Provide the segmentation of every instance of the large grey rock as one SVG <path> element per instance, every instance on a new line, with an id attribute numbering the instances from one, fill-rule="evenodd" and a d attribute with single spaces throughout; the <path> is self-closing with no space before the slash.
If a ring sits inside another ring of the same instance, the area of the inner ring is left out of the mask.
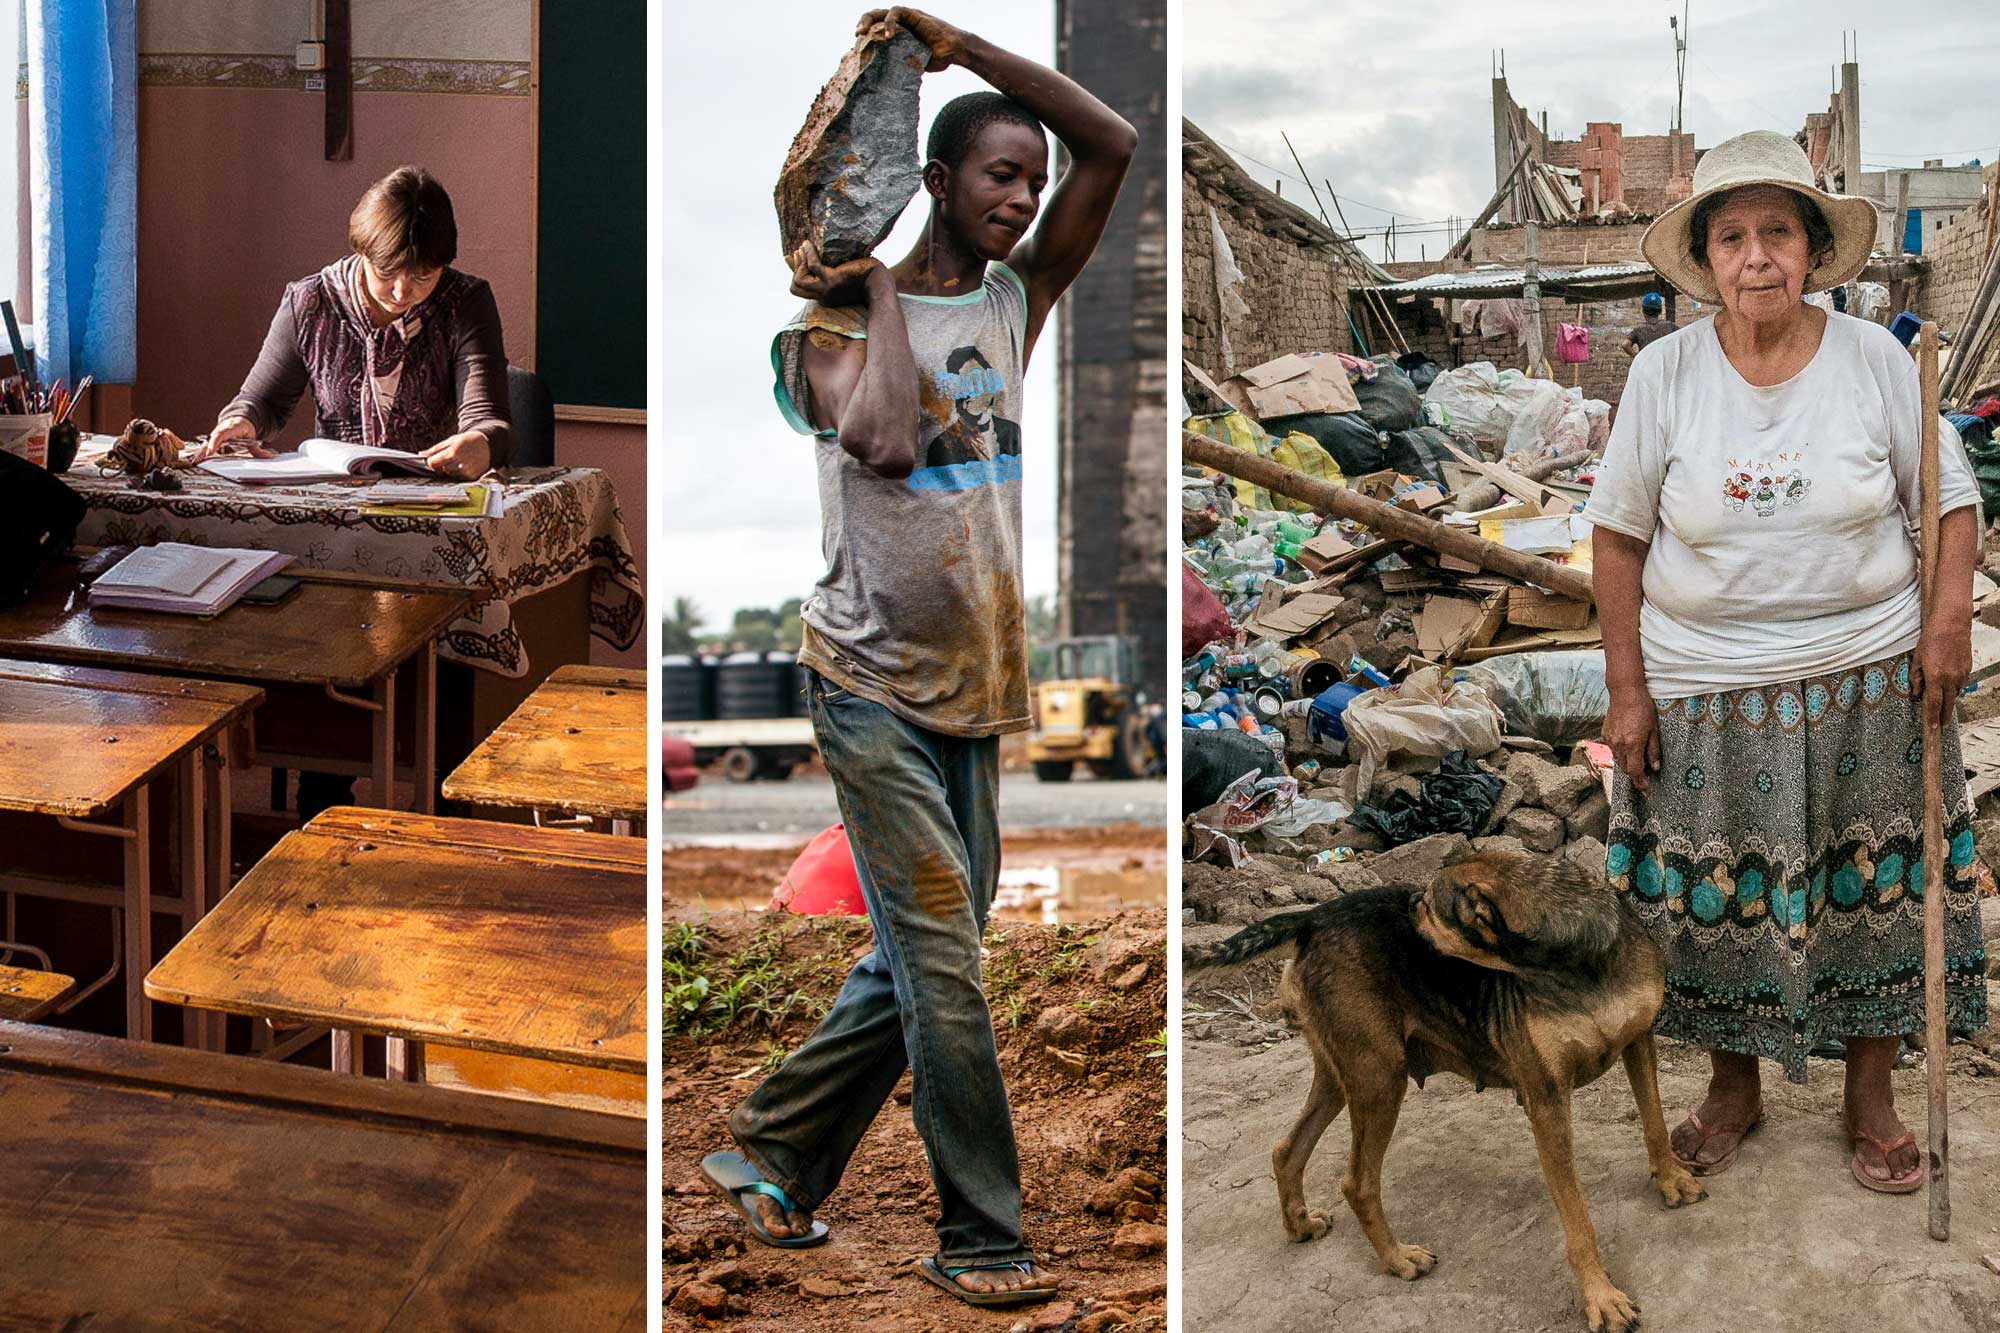
<path id="1" fill-rule="evenodd" d="M 1428 836 L 1373 855 L 1367 859 L 1368 866 L 1387 883 L 1401 883 L 1416 886 L 1427 886 L 1448 861 L 1465 853 L 1470 847 L 1464 834 L 1448 833 Z"/>
<path id="2" fill-rule="evenodd" d="M 1562 819 L 1549 811 L 1524 806 L 1511 814 L 1503 826 L 1505 835 L 1516 838 L 1530 851 L 1546 854 L 1555 851 L 1564 841 L 1564 828 Z"/>
<path id="3" fill-rule="evenodd" d="M 784 252 L 788 257 L 806 241 L 814 242 L 825 265 L 838 265 L 865 257 L 885 238 L 922 183 L 918 156 L 919 90 L 930 55 L 927 45 L 903 28 L 878 24 L 845 56 L 832 79 L 821 90 L 785 161 L 775 193 Z"/>
<path id="4" fill-rule="evenodd" d="M 1583 799 L 1565 821 L 1566 836 L 1571 839 L 1589 838 L 1601 843 L 1608 838 L 1609 802 L 1599 782 Z"/>
<path id="5" fill-rule="evenodd" d="M 1505 778 L 1522 787 L 1522 804 L 1543 808 L 1563 818 L 1572 813 L 1594 787 L 1601 788 L 1601 782 L 1588 767 L 1559 765 L 1532 753 L 1516 753 L 1508 763 Z"/>
<path id="6" fill-rule="evenodd" d="M 1595 875 L 1603 876 L 1606 864 L 1606 846 L 1601 840 L 1593 836 L 1581 836 L 1563 846 L 1561 855 L 1565 858 L 1588 869 Z"/>

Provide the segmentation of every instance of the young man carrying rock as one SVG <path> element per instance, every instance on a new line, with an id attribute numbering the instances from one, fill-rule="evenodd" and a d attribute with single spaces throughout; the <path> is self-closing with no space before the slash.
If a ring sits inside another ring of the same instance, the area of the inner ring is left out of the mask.
<path id="1" fill-rule="evenodd" d="M 941 110 L 929 133 L 921 182 L 929 215 L 922 240 L 893 268 L 868 257 L 829 267 L 809 243 L 793 253 L 794 293 L 813 300 L 776 338 L 777 399 L 791 425 L 814 436 L 828 571 L 802 610 L 809 704 L 821 755 L 835 786 L 875 937 L 818 1028 L 730 1117 L 739 1153 L 713 1153 L 702 1166 L 763 1242 L 787 1248 L 823 1242 L 828 1229 L 811 1218 L 907 1066 L 912 1076 L 912 1119 L 926 1147 L 939 1203 L 939 1253 L 922 1265 L 923 1276 L 971 1304 L 1002 1306 L 1047 1298 L 1058 1286 L 1024 1244 L 1016 1142 L 980 977 L 980 941 L 999 872 L 997 736 L 1030 726 L 1021 583 L 1022 392 L 1025 368 L 1051 309 L 1094 252 L 1137 144 L 1133 127 L 1069 78 L 915 10 L 869 13 L 860 27 L 897 23 L 928 46 L 930 72 L 958 64 L 998 90 L 959 98 Z M 1045 126 L 1069 149 L 1069 167 L 1052 189 Z"/>

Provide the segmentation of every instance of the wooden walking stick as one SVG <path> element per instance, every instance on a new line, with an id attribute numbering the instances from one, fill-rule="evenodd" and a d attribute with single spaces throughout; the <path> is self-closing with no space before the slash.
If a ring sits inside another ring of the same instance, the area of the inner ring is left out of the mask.
<path id="1" fill-rule="evenodd" d="M 1928 1093 L 1928 1231 L 1933 1240 L 1948 1240 L 1950 1232 L 1948 1105 L 1946 1083 L 1948 1048 L 1944 987 L 1945 867 L 1949 852 L 1943 835 L 1942 722 L 1932 680 L 1924 679 L 1923 773 L 1925 806 L 1923 837 L 1924 891 L 1925 1046 Z M 1925 624 L 1935 623 L 1939 537 L 1939 383 L 1937 329 L 1933 321 L 1921 325 L 1918 356 L 1922 406 L 1920 484 L 1921 508 L 1921 608 Z M 1945 708 L 1955 707 L 1955 701 L 1943 701 Z"/>

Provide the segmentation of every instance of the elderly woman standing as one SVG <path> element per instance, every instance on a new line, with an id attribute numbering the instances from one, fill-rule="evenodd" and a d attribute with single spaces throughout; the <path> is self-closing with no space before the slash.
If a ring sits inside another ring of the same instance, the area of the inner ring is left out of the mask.
<path id="1" fill-rule="evenodd" d="M 1816 190 L 1805 154 L 1786 136 L 1753 131 L 1711 149 L 1697 166 L 1692 197 L 1660 216 L 1642 242 L 1646 258 L 1682 290 L 1721 311 L 1651 344 L 1636 357 L 1589 512 L 1611 705 L 1604 733 L 1617 761 L 1607 873 L 1631 897 L 1667 956 L 1667 994 L 1657 1030 L 1712 1052 L 1708 1098 L 1673 1132 L 1675 1154 L 1698 1175 L 1725 1169 L 1760 1118 L 1759 1056 L 1802 1084 L 1812 1047 L 1830 1039 L 1846 1043 L 1845 1118 L 1855 1179 L 1878 1192 L 1911 1192 L 1923 1184 L 1921 1154 L 1894 1106 L 1889 1075 L 1900 1035 L 1923 1027 L 1922 733 L 1926 711 L 1944 719 L 1948 1024 L 1957 1029 L 1984 1025 L 1985 999 L 1970 820 L 1954 723 L 1955 699 L 1970 670 L 1970 585 L 1978 538 L 1975 482 L 1954 435 L 1943 433 L 1938 605 L 1922 617 L 1913 530 L 1918 514 L 1920 390 L 1911 356 L 1884 328 L 1805 303 L 1804 296 L 1851 280 L 1867 262 L 1877 224 L 1871 203 Z"/>

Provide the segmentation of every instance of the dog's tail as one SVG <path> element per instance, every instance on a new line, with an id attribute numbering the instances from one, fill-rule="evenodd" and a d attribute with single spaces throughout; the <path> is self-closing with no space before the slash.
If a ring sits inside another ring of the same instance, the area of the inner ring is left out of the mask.
<path id="1" fill-rule="evenodd" d="M 1330 919 L 1332 902 L 1304 910 L 1275 915 L 1258 922 L 1219 942 L 1207 946 L 1191 945 L 1184 948 L 1183 956 L 1184 970 L 1191 971 L 1213 967 L 1238 964 L 1287 944 L 1295 944 L 1302 950 L 1317 929 Z"/>

